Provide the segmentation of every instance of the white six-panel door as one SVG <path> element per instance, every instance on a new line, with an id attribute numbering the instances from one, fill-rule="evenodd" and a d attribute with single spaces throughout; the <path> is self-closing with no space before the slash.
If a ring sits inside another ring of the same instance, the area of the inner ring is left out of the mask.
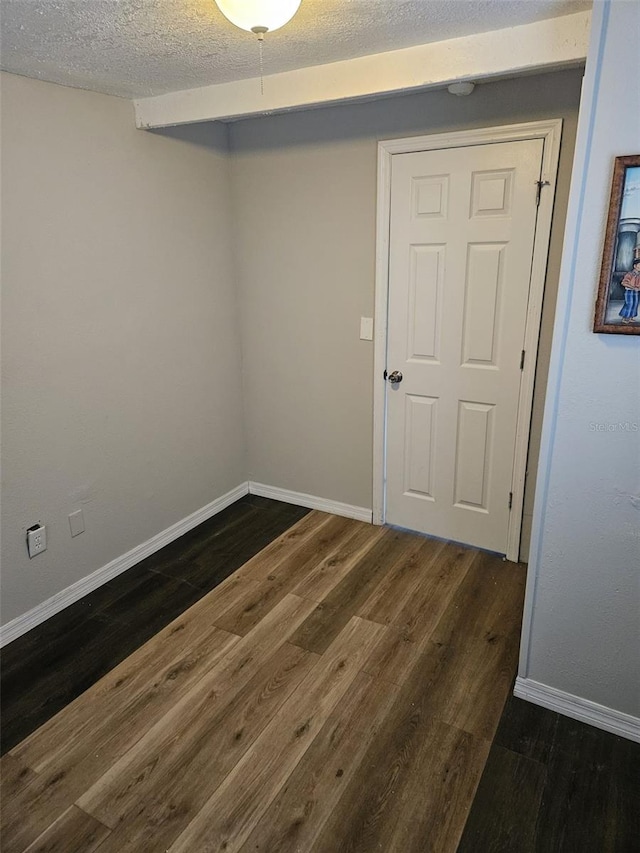
<path id="1" fill-rule="evenodd" d="M 543 140 L 537 139 L 395 155 L 392 159 L 387 369 L 402 373 L 402 382 L 388 386 L 386 444 L 386 519 L 389 523 L 499 552 L 506 553 L 523 346 L 536 222 L 536 185 L 541 173 Z"/>

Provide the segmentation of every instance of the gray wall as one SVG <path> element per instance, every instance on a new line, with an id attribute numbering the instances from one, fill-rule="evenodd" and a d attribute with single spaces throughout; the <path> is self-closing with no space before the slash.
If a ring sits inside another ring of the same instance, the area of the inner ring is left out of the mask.
<path id="1" fill-rule="evenodd" d="M 372 505 L 372 398 L 373 344 L 359 340 L 359 317 L 373 315 L 377 144 L 378 139 L 558 117 L 565 118 L 557 200 L 552 236 L 539 365 L 540 376 L 546 375 L 582 72 L 576 70 L 479 85 L 471 97 L 457 98 L 442 91 L 238 122 L 230 130 L 237 268 L 241 295 L 244 372 L 249 476 L 252 480 L 366 507 Z M 543 378 L 537 384 L 534 406 L 531 469 L 536 466 L 545 383 Z M 533 501 L 533 486 L 527 489 L 524 525 L 527 540 Z"/>
<path id="2" fill-rule="evenodd" d="M 3 74 L 2 79 L 2 168 L 3 382 L 2 623 L 8 622 L 248 479 L 362 506 L 372 506 L 372 343 L 359 341 L 359 316 L 373 314 L 377 139 L 560 116 L 565 124 L 556 220 L 553 234 L 541 363 L 545 373 L 581 73 L 574 71 L 483 85 L 467 100 L 437 92 L 242 122 L 230 128 L 231 148 L 225 127 L 204 125 L 153 134 L 135 130 L 131 106 L 127 101 Z M 48 524 L 49 550 L 31 561 L 25 556 L 24 531 L 37 520 Z M 66 516 L 80 506 L 85 514 L 86 533 L 71 540 Z M 534 456 L 543 394 L 539 382 L 534 415 Z M 249 454 L 246 466 L 243 428 L 247 427 Z M 239 290 L 243 325 L 235 301 Z"/>
<path id="3" fill-rule="evenodd" d="M 637 81 L 640 76 L 640 63 L 637 49 L 625 59 L 625 86 L 620 77 L 620 46 L 629 42 L 629 33 L 640 33 L 640 3 L 595 4 L 588 62 L 563 260 L 541 459 L 527 591 L 520 676 L 640 718 L 640 336 L 593 334 L 594 306 L 615 156 L 638 153 L 640 118 L 637 108 Z"/>
<path id="4" fill-rule="evenodd" d="M 232 266 L 227 129 L 213 126 L 181 130 L 182 139 L 136 131 L 129 101 L 2 74 L 2 272 L 3 283 L 2 530 L 2 622 L 10 620 L 220 496 L 244 480 L 239 331 Z M 24 530 L 39 519 L 49 525 L 48 551 L 30 561 L 25 553 Z M 71 540 L 67 515 L 82 506 L 86 532 Z"/>

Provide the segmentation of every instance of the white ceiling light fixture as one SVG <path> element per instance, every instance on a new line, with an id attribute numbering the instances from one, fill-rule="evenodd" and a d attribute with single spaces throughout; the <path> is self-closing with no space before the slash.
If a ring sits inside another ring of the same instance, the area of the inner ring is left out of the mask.
<path id="1" fill-rule="evenodd" d="M 456 82 L 448 85 L 448 92 L 454 95 L 459 96 L 468 96 L 474 91 L 475 85 L 473 82 Z"/>
<path id="2" fill-rule="evenodd" d="M 214 0 L 222 13 L 230 22 L 239 28 L 257 35 L 259 46 L 260 74 L 260 91 L 264 95 L 264 78 L 263 49 L 264 35 L 280 28 L 289 22 L 297 12 L 301 4 L 301 0 Z"/>
<path id="3" fill-rule="evenodd" d="M 291 20 L 300 7 L 301 0 L 214 0 L 221 11 L 230 22 L 241 29 L 257 34 L 259 40 L 263 40 L 265 33 L 279 29 Z"/>

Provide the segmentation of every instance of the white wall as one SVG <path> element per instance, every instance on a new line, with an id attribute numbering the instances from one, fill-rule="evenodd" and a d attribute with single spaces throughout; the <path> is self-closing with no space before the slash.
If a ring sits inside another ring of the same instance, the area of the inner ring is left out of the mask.
<path id="1" fill-rule="evenodd" d="M 212 125 L 174 131 L 174 138 L 135 130 L 132 105 L 129 101 L 2 74 L 2 169 L 3 389 L 2 622 L 7 622 L 230 490 L 244 480 L 239 331 L 232 266 L 227 128 Z M 38 520 L 48 525 L 48 551 L 29 561 L 25 546 L 25 529 Z M 71 540 L 67 515 L 78 507 L 84 510 L 86 532 Z"/>
<path id="2" fill-rule="evenodd" d="M 597 3 L 594 9 L 592 38 L 587 65 L 564 250 L 538 481 L 524 627 L 520 677 L 629 715 L 640 716 L 640 432 L 636 431 L 640 422 L 640 336 L 597 335 L 591 332 L 614 156 L 640 153 L 640 119 L 638 107 L 640 4 L 627 2 Z M 629 424 L 629 430 L 616 428 L 618 424 Z"/>
<path id="3" fill-rule="evenodd" d="M 234 215 L 238 272 L 242 304 L 244 371 L 250 479 L 364 507 L 372 506 L 372 416 L 373 344 L 359 340 L 359 317 L 373 315 L 374 287 L 377 140 L 386 138 L 559 117 L 565 120 L 538 369 L 543 378 L 537 383 L 533 415 L 531 469 L 535 470 L 564 223 L 582 72 L 574 70 L 479 85 L 471 97 L 457 98 L 440 91 L 238 122 L 231 126 Z M 533 503 L 533 487 L 526 494 L 524 523 L 528 532 Z"/>

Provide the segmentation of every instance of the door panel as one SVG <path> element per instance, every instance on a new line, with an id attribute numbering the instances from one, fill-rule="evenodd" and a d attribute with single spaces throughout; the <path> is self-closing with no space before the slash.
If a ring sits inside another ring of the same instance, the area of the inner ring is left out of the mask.
<path id="1" fill-rule="evenodd" d="M 520 378 L 520 358 L 523 345 L 537 210 L 535 184 L 540 175 L 543 143 L 542 139 L 395 155 L 392 160 L 387 370 L 403 372 L 403 382 L 387 388 L 386 520 L 390 523 L 500 552 L 506 552 Z"/>
<path id="2" fill-rule="evenodd" d="M 405 438 L 406 451 L 405 455 L 404 484 L 405 492 L 423 498 L 433 500 L 432 483 L 434 445 L 438 399 L 407 394 L 405 398 L 406 411 L 405 416 L 406 433 Z"/>
<path id="3" fill-rule="evenodd" d="M 456 507 L 466 507 L 487 513 L 487 497 L 488 485 L 491 472 L 492 429 L 495 406 L 467 401 L 460 401 L 458 411 L 458 428 L 456 452 L 455 491 L 454 499 Z"/>
<path id="4" fill-rule="evenodd" d="M 496 357 L 498 348 L 501 290 L 503 285 L 505 244 L 469 244 L 468 249 L 465 288 L 465 305 L 462 338 L 462 365 L 478 365 L 496 367 Z"/>
<path id="5" fill-rule="evenodd" d="M 441 319 L 442 290 L 444 278 L 444 246 L 431 246 L 411 246 L 409 298 L 409 309 L 407 313 L 408 327 L 408 341 L 407 358 L 411 360 L 438 360 Z"/>

